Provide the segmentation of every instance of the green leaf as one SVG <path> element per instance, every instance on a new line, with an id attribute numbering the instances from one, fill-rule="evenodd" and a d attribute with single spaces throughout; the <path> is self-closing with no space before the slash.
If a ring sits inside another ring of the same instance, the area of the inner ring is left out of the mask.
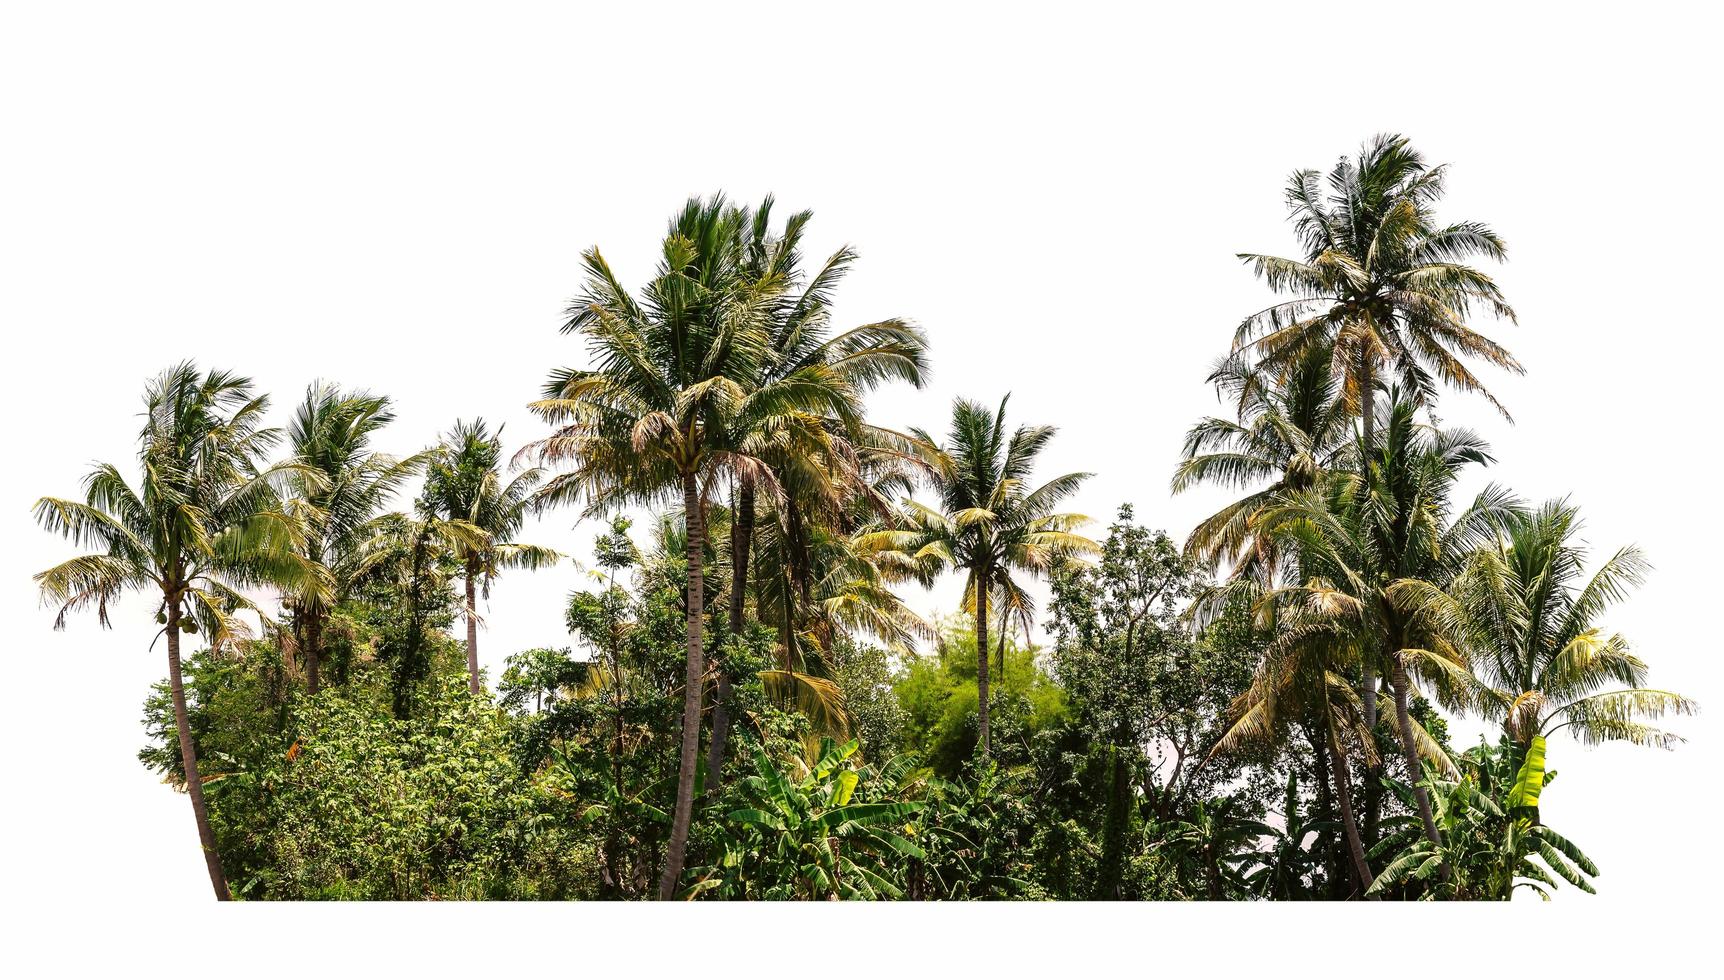
<path id="1" fill-rule="evenodd" d="M 1534 735 L 1530 741 L 1525 760 L 1520 768 L 1516 781 L 1507 798 L 1506 805 L 1510 808 L 1537 807 L 1544 782 L 1546 741 L 1542 735 Z"/>

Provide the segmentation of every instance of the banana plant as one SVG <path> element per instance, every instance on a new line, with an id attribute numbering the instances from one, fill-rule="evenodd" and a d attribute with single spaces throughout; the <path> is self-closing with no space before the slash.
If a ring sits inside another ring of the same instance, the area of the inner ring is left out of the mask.
<path id="1" fill-rule="evenodd" d="M 1505 738 L 1498 746 L 1483 744 L 1462 755 L 1459 780 L 1430 779 L 1437 822 L 1443 828 L 1441 848 L 1429 843 L 1416 819 L 1408 816 L 1385 821 L 1386 835 L 1370 855 L 1373 859 L 1392 856 L 1367 892 L 1368 897 L 1395 894 L 1426 899 L 1506 900 L 1523 887 L 1548 900 L 1561 879 L 1590 894 L 1595 891 L 1589 879 L 1600 874 L 1597 866 L 1575 845 L 1541 822 L 1538 805 L 1543 790 L 1557 774 L 1546 770 L 1542 737 L 1523 749 Z M 1445 881 L 1437 872 L 1446 864 L 1452 871 Z"/>
<path id="2" fill-rule="evenodd" d="M 774 900 L 819 900 L 900 898 L 904 892 L 894 881 L 904 861 L 925 859 L 924 850 L 905 835 L 922 803 L 884 800 L 866 802 L 857 794 L 870 770 L 857 767 L 858 739 L 841 743 L 826 737 L 800 781 L 790 777 L 763 751 L 755 751 L 756 773 L 738 782 L 738 790 L 749 804 L 725 815 L 718 864 L 700 872 L 685 898 L 711 892 L 720 897 Z"/>

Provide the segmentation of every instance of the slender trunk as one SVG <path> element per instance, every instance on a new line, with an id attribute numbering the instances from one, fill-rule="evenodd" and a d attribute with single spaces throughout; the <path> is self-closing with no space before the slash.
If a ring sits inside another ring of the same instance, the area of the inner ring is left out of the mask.
<path id="1" fill-rule="evenodd" d="M 1320 821 L 1337 822 L 1331 819 L 1336 813 L 1332 788 L 1333 783 L 1326 740 L 1318 738 L 1307 726 L 1304 732 L 1312 748 L 1316 783 L 1315 817 Z M 1342 855 L 1343 841 L 1339 835 L 1331 837 L 1326 833 L 1319 837 L 1319 843 L 1326 843 L 1323 849 L 1323 861 L 1333 897 L 1345 897 L 1345 892 L 1337 894 L 1337 886 L 1350 873 L 1342 871 L 1347 859 Z"/>
<path id="2" fill-rule="evenodd" d="M 320 689 L 320 650 L 322 630 L 321 613 L 314 610 L 305 617 L 304 652 L 307 671 L 307 682 L 308 692 L 314 696 Z"/>
<path id="3" fill-rule="evenodd" d="M 990 758 L 991 752 L 989 720 L 989 665 L 987 605 L 988 599 L 986 568 L 978 568 L 975 575 L 976 607 L 975 617 L 977 666 L 978 670 L 978 743 L 984 763 Z"/>
<path id="4" fill-rule="evenodd" d="M 1365 794 L 1364 805 L 1365 812 L 1363 833 L 1367 848 L 1375 846 L 1380 838 L 1380 827 L 1384 798 L 1384 791 L 1382 777 L 1382 764 L 1380 759 L 1376 766 L 1368 767 L 1364 790 Z M 1373 686 L 1368 699 L 1374 707 L 1379 699 L 1380 680 L 1373 678 Z M 1370 716 L 1375 719 L 1375 710 Z"/>
<path id="5" fill-rule="evenodd" d="M 1218 862 L 1212 854 L 1208 854 L 1205 859 L 1205 865 L 1207 884 L 1207 897 L 1209 901 L 1220 901 L 1224 899 Z"/>
<path id="6" fill-rule="evenodd" d="M 687 644 L 684 705 L 677 794 L 671 830 L 659 886 L 659 899 L 668 901 L 675 896 L 683 867 L 692 814 L 694 784 L 699 756 L 704 668 L 702 628 L 703 624 L 703 587 L 704 517 L 697 475 L 691 472 L 683 476 L 684 503 L 686 516 L 687 590 L 686 626 Z"/>
<path id="7" fill-rule="evenodd" d="M 1367 354 L 1361 350 L 1358 360 L 1356 385 L 1358 386 L 1364 453 L 1360 461 L 1361 478 L 1368 474 L 1369 458 L 1374 442 L 1375 421 L 1374 402 L 1374 365 Z M 1378 710 L 1376 699 L 1377 679 L 1373 665 L 1368 660 L 1364 665 L 1359 691 L 1363 703 L 1364 721 L 1367 730 L 1375 730 Z"/>
<path id="8" fill-rule="evenodd" d="M 1358 895 L 1362 897 L 1374 879 L 1368 866 L 1351 803 L 1350 776 L 1347 768 L 1344 747 L 1334 732 L 1332 720 L 1327 723 L 1330 755 L 1338 808 L 1341 816 L 1351 862 L 1351 867 Z"/>
<path id="9" fill-rule="evenodd" d="M 470 693 L 478 697 L 482 692 L 477 658 L 476 593 L 475 580 L 478 572 L 476 559 L 468 558 L 465 570 L 466 630 L 467 658 L 469 670 Z"/>
<path id="10" fill-rule="evenodd" d="M 1121 744 L 1127 734 L 1122 730 L 1116 730 L 1111 751 L 1111 789 L 1104 833 L 1104 844 L 1099 893 L 1095 897 L 1105 900 L 1118 900 L 1122 898 L 1120 888 L 1123 872 L 1125 841 L 1129 820 L 1130 786 L 1125 748 Z"/>
<path id="11" fill-rule="evenodd" d="M 1390 681 L 1393 690 L 1396 713 L 1404 756 L 1408 766 L 1410 779 L 1427 839 L 1435 846 L 1440 848 L 1441 840 L 1434 818 L 1429 796 L 1422 783 L 1423 770 L 1418 758 L 1411 725 L 1409 705 L 1409 680 L 1404 666 L 1397 665 L 1392 670 Z"/>
<path id="12" fill-rule="evenodd" d="M 179 647 L 181 613 L 178 598 L 170 600 L 166 634 L 172 701 L 183 770 L 206 866 L 217 901 L 232 900 L 223 870 L 205 805 L 196 751 L 193 742 L 184 690 Z"/>
<path id="13" fill-rule="evenodd" d="M 740 482 L 731 530 L 732 579 L 729 599 L 728 628 L 730 637 L 741 637 L 744 628 L 745 600 L 755 515 L 755 490 L 752 478 L 745 476 Z M 732 680 L 720 662 L 713 711 L 711 741 L 709 745 L 707 787 L 709 792 L 716 793 L 722 785 L 723 767 L 726 760 L 729 724 L 728 703 L 731 696 Z"/>

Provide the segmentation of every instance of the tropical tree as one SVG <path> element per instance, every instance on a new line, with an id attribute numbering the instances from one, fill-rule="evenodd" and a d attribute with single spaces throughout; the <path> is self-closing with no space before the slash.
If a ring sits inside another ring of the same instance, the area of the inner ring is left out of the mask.
<path id="1" fill-rule="evenodd" d="M 1565 729 L 1587 744 L 1616 740 L 1668 748 L 1682 739 L 1645 721 L 1668 714 L 1685 715 L 1696 711 L 1695 702 L 1675 692 L 1645 687 L 1648 668 L 1620 634 L 1608 634 L 1595 622 L 1606 609 L 1642 582 L 1649 565 L 1638 547 L 1617 549 L 1590 577 L 1584 575 L 1588 552 L 1578 538 L 1582 526 L 1578 508 L 1558 499 L 1531 511 L 1508 511 L 1496 522 L 1494 539 L 1469 555 L 1464 570 L 1443 590 L 1418 581 L 1399 582 L 1391 591 L 1411 611 L 1466 632 L 1472 669 L 1481 682 L 1477 707 L 1488 717 L 1502 723 L 1506 735 L 1524 754 L 1537 739 Z"/>
<path id="2" fill-rule="evenodd" d="M 501 469 L 501 429 L 493 435 L 482 418 L 472 422 L 458 421 L 431 456 L 421 503 L 428 513 L 445 520 L 459 520 L 483 533 L 482 546 L 459 549 L 465 593 L 464 609 L 470 693 L 482 693 L 477 656 L 477 594 L 488 597 L 492 581 L 503 568 L 542 568 L 558 562 L 563 556 L 550 548 L 513 541 L 522 527 L 532 503 L 532 492 L 544 475 L 538 468 L 527 469 L 506 482 Z"/>
<path id="3" fill-rule="evenodd" d="M 377 517 L 405 481 L 425 461 L 422 455 L 401 459 L 371 449 L 372 436 L 395 418 L 388 398 L 363 392 L 345 393 L 332 385 L 317 383 L 310 386 L 287 428 L 288 449 L 304 471 L 293 474 L 290 504 L 304 518 L 303 558 L 327 573 L 306 580 L 302 589 L 283 600 L 293 615 L 293 637 L 304 664 L 308 691 L 319 691 L 325 627 L 334 608 L 350 594 L 362 544 L 375 535 Z"/>
<path id="4" fill-rule="evenodd" d="M 1439 698 L 1454 707 L 1464 706 L 1472 685 L 1466 667 L 1467 637 L 1442 618 L 1423 616 L 1398 599 L 1420 582 L 1435 590 L 1455 576 L 1466 555 L 1487 536 L 1494 522 L 1519 505 L 1501 488 L 1488 487 L 1465 511 L 1451 518 L 1453 487 L 1464 466 L 1491 461 L 1484 442 L 1466 429 L 1440 430 L 1416 423 L 1413 403 L 1393 394 L 1384 412 L 1386 423 L 1374 442 L 1359 445 L 1364 473 L 1336 473 L 1324 487 L 1288 495 L 1261 515 L 1263 530 L 1298 555 L 1299 581 L 1268 592 L 1264 600 L 1279 604 L 1286 614 L 1277 643 L 1352 646 L 1348 660 L 1387 673 L 1393 701 L 1393 721 L 1427 836 L 1438 845 L 1438 829 L 1421 779 L 1421 756 L 1450 771 L 1453 765 L 1411 716 L 1412 679 L 1415 674 L 1428 681 Z"/>
<path id="5" fill-rule="evenodd" d="M 1271 551 L 1272 540 L 1255 532 L 1254 518 L 1280 494 L 1309 488 L 1343 462 L 1353 444 L 1352 420 L 1340 398 L 1340 384 L 1327 351 L 1313 347 L 1291 362 L 1283 373 L 1255 368 L 1236 356 L 1222 361 L 1209 379 L 1236 406 L 1238 421 L 1212 417 L 1202 420 L 1187 433 L 1181 461 L 1171 484 L 1175 494 L 1205 483 L 1252 491 L 1199 523 L 1188 536 L 1185 553 L 1213 570 L 1226 564 L 1233 579 L 1256 578 L 1267 588 L 1283 562 Z"/>
<path id="6" fill-rule="evenodd" d="M 1257 744 L 1282 745 L 1302 726 L 1317 733 L 1312 744 L 1322 747 L 1330 766 L 1330 780 L 1345 839 L 1356 894 L 1363 895 L 1373 881 L 1351 794 L 1350 742 L 1357 742 L 1364 765 L 1374 769 L 1378 761 L 1370 728 L 1365 725 L 1363 705 L 1348 677 L 1356 672 L 1360 648 L 1324 622 L 1334 613 L 1335 601 L 1315 588 L 1298 604 L 1289 603 L 1285 592 L 1260 599 L 1256 605 L 1259 616 L 1276 620 L 1277 633 L 1266 649 L 1251 686 L 1233 701 L 1227 724 L 1204 761 Z"/>
<path id="7" fill-rule="evenodd" d="M 731 440 L 761 465 L 733 467 L 729 543 L 728 634 L 739 637 L 744 629 L 751 564 L 759 523 L 758 499 L 764 485 L 789 561 L 773 579 L 790 579 L 799 591 L 783 593 L 781 639 L 785 646 L 782 670 L 794 670 L 796 634 L 796 596 L 809 597 L 813 573 L 807 561 L 810 531 L 837 523 L 848 503 L 869 491 L 868 470 L 890 435 L 864 423 L 862 398 L 880 383 L 900 379 L 920 388 L 926 375 L 926 339 L 916 326 L 896 317 L 835 332 L 832 326 L 833 293 L 858 256 L 850 245 L 839 248 L 810 276 L 802 269 L 800 245 L 813 212 L 805 210 L 791 215 L 777 234 L 772 229 L 773 198 L 768 197 L 750 216 L 742 249 L 742 274 L 772 298 L 762 309 L 767 350 L 756 362 L 757 374 L 746 380 L 747 390 L 760 391 L 788 385 L 822 391 L 793 403 L 765 400 L 736 416 Z M 709 780 L 712 787 L 721 784 L 728 736 L 731 673 L 718 664 L 709 750 Z M 819 413 L 808 410 L 822 402 L 836 410 Z M 865 586 L 851 591 L 874 595 Z"/>
<path id="8" fill-rule="evenodd" d="M 187 711 L 180 652 L 181 635 L 201 632 L 214 647 L 227 644 L 249 632 L 237 613 L 256 608 L 241 589 L 271 584 L 291 591 L 327 586 L 326 572 L 303 559 L 306 523 L 283 507 L 281 496 L 292 477 L 315 482 L 315 474 L 299 462 L 265 465 L 263 455 L 279 440 L 280 431 L 261 426 L 268 398 L 254 395 L 251 380 L 225 371 L 201 372 L 189 361 L 166 370 L 147 386 L 139 455 L 142 479 L 134 488 L 112 464 L 100 464 L 84 479 L 85 499 L 41 498 L 33 509 L 40 525 L 96 550 L 35 575 L 45 601 L 60 605 L 54 627 L 62 629 L 69 614 L 93 606 L 103 627 L 109 625 L 108 607 L 127 591 L 142 590 L 161 597 L 156 618 L 166 636 L 169 679 L 181 766 L 212 888 L 220 901 L 231 897 L 205 806 L 197 753 Z"/>
<path id="9" fill-rule="evenodd" d="M 1315 349 L 1328 352 L 1345 384 L 1346 403 L 1362 418 L 1368 441 L 1375 418 L 1374 391 L 1387 372 L 1411 399 L 1422 404 L 1434 397 L 1439 383 L 1481 394 L 1502 410 L 1466 363 L 1473 358 L 1520 374 L 1522 367 L 1508 351 L 1467 325 L 1476 308 L 1513 322 L 1515 315 L 1494 280 L 1466 263 L 1478 257 L 1501 261 L 1505 244 L 1487 225 L 1472 221 L 1439 224 L 1432 209 L 1444 193 L 1447 166 L 1430 166 L 1403 136 L 1388 134 L 1368 140 L 1355 158 L 1342 158 L 1327 175 L 1327 194 L 1317 170 L 1298 170 L 1291 176 L 1284 198 L 1303 253 L 1298 259 L 1242 252 L 1239 257 L 1275 292 L 1290 297 L 1244 319 L 1236 331 L 1234 349 L 1252 354 L 1260 367 L 1280 371 Z"/>
<path id="10" fill-rule="evenodd" d="M 1245 318 L 1234 333 L 1234 356 L 1255 360 L 1259 367 L 1279 374 L 1315 351 L 1333 360 L 1347 407 L 1361 419 L 1366 444 L 1373 443 L 1376 391 L 1384 375 L 1392 376 L 1409 399 L 1425 405 L 1434 399 L 1439 383 L 1483 395 L 1507 417 L 1507 413 L 1468 366 L 1469 358 L 1522 374 L 1521 364 L 1504 348 L 1469 326 L 1476 308 L 1513 322 L 1516 317 L 1494 280 L 1467 263 L 1479 257 L 1500 261 L 1506 255 L 1504 243 L 1487 225 L 1472 221 L 1439 223 L 1432 210 L 1444 193 L 1447 166 L 1430 166 L 1405 137 L 1385 133 L 1365 143 L 1355 159 L 1341 158 L 1324 179 L 1314 169 L 1293 172 L 1284 198 L 1303 253 L 1298 259 L 1243 252 L 1239 256 L 1274 292 L 1289 297 Z M 1367 662 L 1360 686 L 1369 724 L 1375 727 L 1375 665 Z"/>
<path id="11" fill-rule="evenodd" d="M 393 666 L 392 702 L 396 718 L 404 720 L 412 716 L 419 686 L 430 677 L 432 631 L 446 625 L 452 598 L 452 579 L 463 570 L 463 557 L 490 546 L 490 534 L 465 521 L 439 518 L 422 507 L 416 516 L 390 512 L 372 523 L 373 535 L 361 545 L 352 575 L 355 585 L 381 587 L 401 608 L 405 616 L 385 629 L 384 653 Z"/>
<path id="12" fill-rule="evenodd" d="M 1250 888 L 1243 872 L 1255 858 L 1254 845 L 1261 838 L 1274 835 L 1274 831 L 1264 823 L 1240 814 L 1238 802 L 1230 797 L 1198 802 L 1187 818 L 1172 821 L 1164 827 L 1161 843 L 1196 866 L 1200 871 L 1206 898 L 1211 901 L 1222 901 L 1230 895 L 1245 892 Z"/>
<path id="13" fill-rule="evenodd" d="M 551 435 L 528 447 L 545 464 L 571 464 L 571 469 L 548 478 L 535 499 L 547 504 L 584 498 L 593 513 L 628 504 L 652 504 L 679 492 L 687 527 L 686 669 L 678 795 L 659 888 L 662 899 L 674 896 L 684 863 L 698 765 L 704 679 L 704 568 L 708 489 L 727 472 L 767 473 L 767 467 L 735 437 L 752 429 L 748 419 L 803 412 L 818 417 L 844 415 L 851 403 L 835 385 L 803 383 L 803 375 L 756 386 L 771 353 L 768 313 L 782 291 L 782 282 L 745 273 L 741 243 L 751 218 L 718 195 L 708 201 L 693 200 L 672 220 L 657 273 L 637 299 L 624 288 L 596 248 L 585 252 L 586 286 L 569 311 L 565 331 L 584 336 L 593 368 L 555 370 L 534 409 L 557 428 Z"/>
<path id="14" fill-rule="evenodd" d="M 940 510 L 909 499 L 898 518 L 899 527 L 865 534 L 859 543 L 885 567 L 928 579 L 947 567 L 962 569 L 966 576 L 965 608 L 974 614 L 976 641 L 978 700 L 978 744 L 984 760 L 989 756 L 989 597 L 996 591 L 1012 594 L 1023 591 L 1012 573 L 1045 574 L 1059 559 L 1094 553 L 1099 546 L 1076 531 L 1089 520 L 1081 514 L 1056 512 L 1058 503 L 1076 491 L 1089 474 L 1072 472 L 1030 490 L 1028 482 L 1036 460 L 1057 432 L 1052 426 L 1020 426 L 1008 436 L 1005 415 L 1009 394 L 992 413 L 976 401 L 956 400 L 948 444 L 941 446 L 923 430 L 913 430 L 934 473 L 929 479 L 940 501 Z"/>
<path id="15" fill-rule="evenodd" d="M 1547 901 L 1559 878 L 1590 894 L 1595 891 L 1589 880 L 1600 871 L 1579 848 L 1541 821 L 1538 807 L 1541 789 L 1557 775 L 1544 769 L 1542 738 L 1535 737 L 1535 750 L 1527 753 L 1508 741 L 1496 746 L 1482 744 L 1461 756 L 1461 768 L 1455 779 L 1434 781 L 1436 813 L 1443 830 L 1441 844 L 1430 841 L 1411 817 L 1390 820 L 1389 833 L 1372 852 L 1390 859 L 1371 888 L 1372 895 L 1398 889 L 1427 899 L 1508 900 L 1518 888 L 1527 888 Z"/>

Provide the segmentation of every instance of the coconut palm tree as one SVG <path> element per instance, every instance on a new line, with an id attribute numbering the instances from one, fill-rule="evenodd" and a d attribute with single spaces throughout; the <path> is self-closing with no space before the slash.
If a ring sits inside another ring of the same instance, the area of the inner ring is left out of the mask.
<path id="1" fill-rule="evenodd" d="M 984 760 L 989 756 L 989 598 L 994 591 L 1019 592 L 1013 572 L 1042 575 L 1060 558 L 1095 553 L 1100 546 L 1076 532 L 1089 519 L 1079 514 L 1055 512 L 1058 503 L 1078 490 L 1089 474 L 1071 472 L 1032 490 L 1027 484 L 1035 463 L 1057 430 L 1050 426 L 1021 426 L 1008 436 L 1005 415 L 1009 395 L 992 413 L 979 403 L 963 399 L 955 401 L 949 441 L 942 447 L 920 429 L 911 433 L 926 449 L 941 509 L 906 500 L 896 528 L 872 532 L 858 542 L 882 567 L 928 579 L 947 567 L 962 569 L 966 576 L 965 608 L 974 615 L 978 672 L 978 744 Z"/>
<path id="2" fill-rule="evenodd" d="M 553 549 L 514 541 L 532 504 L 531 494 L 544 475 L 538 468 L 527 469 L 506 482 L 501 469 L 501 429 L 493 435 L 482 418 L 472 422 L 458 421 L 431 456 L 421 503 L 427 512 L 445 520 L 460 520 L 484 533 L 482 546 L 460 549 L 465 595 L 464 611 L 470 692 L 476 696 L 482 693 L 477 656 L 477 598 L 480 591 L 487 598 L 494 579 L 503 568 L 536 569 L 553 565 L 564 556 Z"/>
<path id="3" fill-rule="evenodd" d="M 1186 554 L 1214 569 L 1225 563 L 1234 579 L 1256 578 L 1267 588 L 1281 562 L 1270 551 L 1271 540 L 1254 533 L 1252 521 L 1278 494 L 1308 488 L 1340 464 L 1353 444 L 1351 419 L 1340 399 L 1340 383 L 1327 350 L 1313 347 L 1279 373 L 1258 369 L 1237 357 L 1225 359 L 1208 379 L 1237 406 L 1237 421 L 1211 417 L 1201 421 L 1187 433 L 1182 461 L 1171 483 L 1176 494 L 1204 482 L 1253 491 L 1198 524 L 1187 539 Z"/>
<path id="4" fill-rule="evenodd" d="M 157 620 L 166 636 L 169 682 L 182 771 L 212 887 L 219 901 L 230 897 L 205 805 L 181 671 L 180 635 L 202 632 L 213 646 L 221 647 L 248 632 L 237 612 L 256 609 L 240 590 L 269 584 L 293 591 L 328 585 L 317 580 L 327 573 L 303 559 L 306 523 L 282 506 L 281 495 L 292 478 L 315 485 L 316 474 L 299 462 L 265 465 L 262 455 L 279 440 L 280 431 L 260 426 L 268 398 L 254 395 L 250 380 L 225 371 L 201 372 L 189 362 L 170 368 L 148 384 L 139 458 L 142 479 L 134 488 L 112 464 L 99 464 L 84 480 L 84 501 L 43 497 L 33 509 L 43 527 L 97 549 L 35 575 L 44 599 L 60 606 L 54 627 L 62 629 L 69 614 L 93 606 L 103 627 L 109 625 L 108 608 L 125 592 L 137 590 L 160 596 Z"/>
<path id="5" fill-rule="evenodd" d="M 596 248 L 585 252 L 586 286 L 570 309 L 565 331 L 584 336 L 593 368 L 555 370 L 534 409 L 557 429 L 528 448 L 545 464 L 572 464 L 546 481 L 535 498 L 545 504 L 582 498 L 595 513 L 626 504 L 651 504 L 680 493 L 687 529 L 687 655 L 678 792 L 659 890 L 661 899 L 674 896 L 683 869 L 699 752 L 704 676 L 704 589 L 705 515 L 709 488 L 727 474 L 747 473 L 770 480 L 767 465 L 747 451 L 737 434 L 751 431 L 750 419 L 803 413 L 818 418 L 846 415 L 852 405 L 836 386 L 805 382 L 820 369 L 757 385 L 771 351 L 769 310 L 782 291 L 782 281 L 745 274 L 741 244 L 751 215 L 717 196 L 707 201 L 693 200 L 671 221 L 657 274 L 637 299 L 624 288 Z"/>
<path id="6" fill-rule="evenodd" d="M 1290 297 L 1246 318 L 1235 332 L 1234 351 L 1250 353 L 1261 367 L 1279 372 L 1313 349 L 1328 351 L 1344 381 L 1348 405 L 1362 418 L 1368 440 L 1375 418 L 1374 391 L 1387 372 L 1411 399 L 1423 404 L 1435 396 L 1439 383 L 1481 394 L 1503 410 L 1466 363 L 1472 358 L 1521 374 L 1521 364 L 1505 349 L 1467 325 L 1476 308 L 1513 322 L 1515 315 L 1493 279 L 1465 263 L 1479 257 L 1501 261 L 1505 244 L 1486 224 L 1469 221 L 1439 224 L 1432 209 L 1444 192 L 1446 165 L 1430 166 L 1403 136 L 1388 134 L 1368 140 L 1355 159 L 1342 158 L 1328 174 L 1326 195 L 1317 170 L 1295 171 L 1284 195 L 1304 255 L 1298 259 L 1242 252 L 1239 256 L 1273 291 Z"/>
<path id="7" fill-rule="evenodd" d="M 763 309 L 768 348 L 748 386 L 755 391 L 785 384 L 822 387 L 841 411 L 822 416 L 800 411 L 777 412 L 769 402 L 760 404 L 764 411 L 739 415 L 731 440 L 766 468 L 738 467 L 733 476 L 729 545 L 728 631 L 734 636 L 742 632 L 759 514 L 756 501 L 764 479 L 775 513 L 790 519 L 782 531 L 794 533 L 789 570 L 805 596 L 810 585 L 805 532 L 811 523 L 830 518 L 867 485 L 862 481 L 865 450 L 882 442 L 879 431 L 863 423 L 862 397 L 882 382 L 901 380 L 920 388 L 927 372 L 925 336 L 912 323 L 895 317 L 834 333 L 831 322 L 833 293 L 858 256 L 849 245 L 836 250 L 811 277 L 802 270 L 800 245 L 813 212 L 805 210 L 791 215 L 777 234 L 772 230 L 773 199 L 769 196 L 752 212 L 742 248 L 743 274 L 773 296 Z M 708 783 L 714 789 L 721 783 L 728 736 L 731 676 L 719 665 L 713 707 Z M 795 619 L 787 605 L 782 632 L 786 671 L 794 659 Z"/>
<path id="8" fill-rule="evenodd" d="M 1356 647 L 1352 660 L 1388 674 L 1393 699 L 1394 723 L 1427 836 L 1440 846 L 1429 798 L 1421 782 L 1421 754 L 1449 772 L 1454 767 L 1410 716 L 1412 678 L 1417 674 L 1450 707 L 1465 706 L 1472 682 L 1466 667 L 1466 638 L 1451 622 L 1419 614 L 1397 598 L 1418 581 L 1438 589 L 1453 578 L 1468 553 L 1489 534 L 1492 524 L 1519 505 L 1501 488 L 1489 487 L 1464 511 L 1451 519 L 1453 487 L 1463 467 L 1491 461 L 1484 442 L 1467 430 L 1439 430 L 1415 423 L 1415 405 L 1393 391 L 1375 442 L 1358 446 L 1364 473 L 1337 472 L 1320 487 L 1285 496 L 1260 516 L 1262 531 L 1298 557 L 1298 581 L 1267 592 L 1265 599 L 1294 614 L 1280 642 L 1340 643 Z"/>
<path id="9" fill-rule="evenodd" d="M 1283 372 L 1313 349 L 1329 353 L 1343 382 L 1346 405 L 1361 419 L 1366 443 L 1373 442 L 1376 391 L 1385 374 L 1392 376 L 1410 399 L 1423 404 L 1434 400 L 1439 384 L 1482 394 L 1508 418 L 1508 413 L 1467 366 L 1469 358 L 1522 374 L 1521 364 L 1504 348 L 1468 325 L 1476 309 L 1513 322 L 1516 316 L 1493 279 L 1466 263 L 1479 257 L 1500 261 L 1506 253 L 1503 241 L 1486 224 L 1470 221 L 1439 223 L 1432 210 L 1445 191 L 1446 165 L 1430 166 L 1402 135 L 1384 134 L 1366 142 L 1355 159 L 1343 158 L 1327 174 L 1327 194 L 1317 170 L 1297 170 L 1290 178 L 1284 197 L 1304 255 L 1298 259 L 1243 252 L 1239 256 L 1273 291 L 1288 297 L 1244 319 L 1235 333 L 1234 351 L 1272 372 Z M 1370 723 L 1375 724 L 1377 677 L 1367 663 L 1360 688 Z"/>
<path id="10" fill-rule="evenodd" d="M 322 382 L 311 385 L 286 430 L 291 457 L 306 468 L 304 475 L 294 475 L 290 506 L 301 511 L 306 527 L 303 557 L 328 573 L 306 581 L 305 588 L 283 601 L 293 614 L 293 638 L 303 660 L 309 693 L 319 692 L 324 628 L 333 607 L 348 595 L 361 544 L 376 534 L 375 520 L 399 488 L 425 462 L 422 454 L 402 460 L 371 449 L 372 436 L 395 418 L 388 398 L 361 392 L 349 394 Z"/>
<path id="11" fill-rule="evenodd" d="M 1502 723 L 1507 738 L 1524 754 L 1541 739 L 1565 728 L 1588 745 L 1612 740 L 1669 748 L 1681 738 L 1645 722 L 1667 714 L 1686 715 L 1697 709 L 1694 701 L 1673 692 L 1645 687 L 1648 668 L 1620 634 L 1606 634 L 1595 620 L 1642 581 L 1648 566 L 1639 548 L 1619 548 L 1588 578 L 1584 574 L 1588 551 L 1578 539 L 1582 524 L 1577 506 L 1558 499 L 1531 511 L 1510 511 L 1498 521 L 1496 538 L 1470 555 L 1465 568 L 1445 590 L 1417 581 L 1399 582 L 1392 592 L 1407 609 L 1468 631 L 1472 668 L 1482 683 L 1478 705 L 1486 716 Z"/>

